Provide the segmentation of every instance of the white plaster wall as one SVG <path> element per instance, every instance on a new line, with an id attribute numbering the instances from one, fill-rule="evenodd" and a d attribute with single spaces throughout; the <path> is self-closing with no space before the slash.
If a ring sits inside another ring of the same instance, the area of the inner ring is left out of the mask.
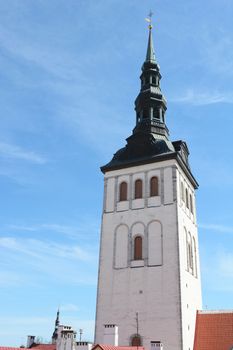
<path id="1" fill-rule="evenodd" d="M 114 243 L 115 249 L 115 254 L 114 258 L 115 264 L 115 268 L 126 268 L 128 265 L 128 239 L 129 229 L 127 225 L 119 225 L 116 230 L 115 237 L 115 245 Z"/>
<path id="2" fill-rule="evenodd" d="M 192 342 L 192 337 L 188 340 L 193 331 L 194 318 L 193 311 L 199 303 L 199 297 L 193 296 L 196 290 L 199 296 L 199 282 L 185 270 L 185 255 L 183 237 L 183 226 L 182 221 L 187 219 L 193 233 L 195 225 L 183 205 L 179 197 L 179 178 L 180 170 L 175 160 L 161 162 L 112 171 L 104 175 L 106 179 L 115 179 L 111 183 L 112 189 L 108 189 L 108 194 L 113 197 L 108 201 L 114 202 L 114 212 L 103 212 L 100 264 L 97 299 L 97 305 L 95 343 L 103 343 L 104 324 L 112 323 L 119 325 L 119 345 L 129 345 L 131 335 L 136 333 L 135 313 L 139 313 L 139 332 L 143 337 L 143 345 L 150 350 L 150 342 L 159 340 L 163 343 L 166 350 L 188 350 L 187 345 Z M 144 228 L 143 253 L 143 261 L 132 261 L 132 255 L 131 236 Z M 119 211 L 118 194 L 118 185 L 122 179 L 127 177 L 129 184 L 129 200 L 124 210 Z M 125 268 L 126 250 L 120 252 L 120 245 L 126 247 L 126 239 L 116 241 L 116 230 L 119 225 L 125 225 L 129 228 L 128 241 L 128 264 Z M 133 183 L 136 178 L 142 178 L 144 182 L 142 203 L 138 207 L 134 205 Z M 149 179 L 153 174 L 159 177 L 159 196 L 155 197 L 157 201 L 152 206 L 149 197 Z M 186 323 L 191 327 L 191 331 L 186 332 Z M 137 228 L 135 223 L 141 223 L 141 229 Z M 184 309 L 189 302 L 189 310 Z M 149 226 L 152 221 L 158 223 Z M 114 256 L 119 250 L 119 257 Z M 186 180 L 184 174 L 182 180 Z M 124 262 L 121 266 L 121 258 Z M 117 263 L 117 269 L 113 262 Z"/>
<path id="3" fill-rule="evenodd" d="M 202 309 L 201 283 L 200 276 L 199 250 L 198 247 L 198 235 L 195 215 L 191 215 L 190 208 L 188 210 L 185 204 L 180 198 L 180 181 L 184 182 L 186 188 L 188 188 L 188 192 L 192 194 L 193 198 L 193 205 L 194 213 L 196 212 L 195 207 L 195 202 L 194 189 L 180 169 L 177 172 L 177 183 L 178 197 L 179 199 L 177 208 L 178 212 L 179 241 L 180 259 L 180 274 L 182 306 L 182 310 L 183 348 L 189 350 L 193 350 L 194 335 L 195 331 L 196 311 Z M 185 228 L 188 234 L 189 232 L 192 238 L 194 238 L 196 243 L 196 273 L 192 274 L 187 267 L 187 258 L 186 247 Z"/>

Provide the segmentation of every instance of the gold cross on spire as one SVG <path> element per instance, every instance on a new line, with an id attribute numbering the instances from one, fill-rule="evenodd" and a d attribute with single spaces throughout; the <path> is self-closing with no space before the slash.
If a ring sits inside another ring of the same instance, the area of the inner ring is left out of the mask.
<path id="1" fill-rule="evenodd" d="M 150 11 L 147 18 L 144 19 L 149 23 L 149 26 L 148 26 L 150 30 L 153 28 L 152 23 L 152 19 L 153 13 L 150 9 Z"/>

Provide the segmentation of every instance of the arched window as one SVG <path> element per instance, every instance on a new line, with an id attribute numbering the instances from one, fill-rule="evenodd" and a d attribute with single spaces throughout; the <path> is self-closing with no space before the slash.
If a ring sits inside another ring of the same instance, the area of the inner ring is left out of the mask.
<path id="1" fill-rule="evenodd" d="M 192 240 L 190 232 L 189 234 L 188 232 L 187 248 L 188 265 L 189 272 L 191 270 L 193 274 L 193 253 Z"/>
<path id="2" fill-rule="evenodd" d="M 126 201 L 127 199 L 127 184 L 126 182 L 122 182 L 120 185 L 119 197 L 119 201 Z"/>
<path id="3" fill-rule="evenodd" d="M 188 189 L 185 190 L 186 198 L 186 207 L 189 208 L 189 202 Z"/>
<path id="4" fill-rule="evenodd" d="M 138 236 L 134 239 L 134 260 L 142 260 L 142 237 Z"/>
<path id="5" fill-rule="evenodd" d="M 191 193 L 190 195 L 190 210 L 193 215 L 193 201 Z"/>
<path id="6" fill-rule="evenodd" d="M 181 184 L 181 197 L 182 201 L 185 201 L 184 194 L 184 185 L 182 181 Z"/>
<path id="7" fill-rule="evenodd" d="M 155 84 L 156 86 L 156 77 L 154 76 L 152 76 L 152 84 Z"/>
<path id="8" fill-rule="evenodd" d="M 197 263 L 196 248 L 196 242 L 194 236 L 193 238 L 193 261 L 194 259 L 193 264 L 194 264 L 193 273 L 196 278 L 197 276 Z"/>
<path id="9" fill-rule="evenodd" d="M 141 337 L 138 335 L 134 335 L 131 339 L 131 346 L 136 346 L 134 347 L 138 346 L 141 346 L 142 345 L 141 342 Z"/>
<path id="10" fill-rule="evenodd" d="M 142 198 L 142 180 L 139 179 L 135 181 L 135 199 Z"/>
<path id="11" fill-rule="evenodd" d="M 153 196 L 157 196 L 159 195 L 158 191 L 159 193 L 158 188 L 158 177 L 152 177 L 150 181 L 150 194 L 151 198 Z"/>

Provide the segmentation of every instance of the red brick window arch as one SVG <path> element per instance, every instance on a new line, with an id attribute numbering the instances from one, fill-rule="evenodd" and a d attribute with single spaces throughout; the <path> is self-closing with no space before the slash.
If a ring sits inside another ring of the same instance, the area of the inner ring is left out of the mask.
<path id="1" fill-rule="evenodd" d="M 136 238 L 135 236 L 134 243 L 134 260 L 142 260 L 142 238 L 141 236 L 137 236 Z"/>
<path id="2" fill-rule="evenodd" d="M 155 177 L 155 176 L 151 178 L 150 181 L 150 195 L 151 197 L 156 196 L 158 196 L 159 192 L 158 194 L 159 190 L 158 192 L 158 177 Z"/>
<path id="3" fill-rule="evenodd" d="M 142 197 L 142 191 L 143 193 L 142 188 L 143 188 L 142 181 L 141 179 L 137 179 L 135 182 L 135 199 L 143 198 Z"/>
<path id="4" fill-rule="evenodd" d="M 120 185 L 119 196 L 119 201 L 126 201 L 127 199 L 127 187 L 128 187 L 126 182 L 122 182 Z"/>

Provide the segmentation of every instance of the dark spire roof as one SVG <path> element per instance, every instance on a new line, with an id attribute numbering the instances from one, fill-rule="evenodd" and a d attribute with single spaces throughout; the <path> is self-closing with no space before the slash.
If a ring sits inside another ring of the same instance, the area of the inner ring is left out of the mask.
<path id="1" fill-rule="evenodd" d="M 59 318 L 60 314 L 59 308 L 58 307 L 57 314 L 57 315 L 55 323 L 56 326 L 59 326 L 60 322 Z"/>
<path id="2" fill-rule="evenodd" d="M 142 66 L 142 72 L 140 77 L 141 83 L 140 91 L 135 101 L 136 123 L 131 136 L 126 139 L 127 143 L 125 147 L 117 151 L 110 162 L 101 168 L 102 172 L 123 168 L 131 166 L 180 157 L 181 162 L 191 176 L 188 163 L 188 149 L 186 143 L 181 141 L 171 142 L 169 139 L 169 133 L 165 119 L 165 114 L 167 109 L 166 100 L 160 88 L 160 81 L 162 77 L 160 73 L 160 68 L 156 60 L 153 44 L 152 33 L 152 26 L 150 23 L 149 28 L 149 34 L 146 58 Z M 198 185 L 193 177 L 193 182 L 195 187 Z"/>
<path id="3" fill-rule="evenodd" d="M 58 335 L 58 328 L 60 324 L 60 318 L 59 320 L 60 312 L 58 307 L 55 323 L 55 327 L 52 337 L 52 344 L 56 343 L 56 342 Z"/>
<path id="4" fill-rule="evenodd" d="M 153 44 L 152 31 L 152 26 L 149 26 L 149 33 L 148 44 L 147 48 L 146 61 L 149 62 L 155 63 L 156 61 L 154 48 Z"/>

